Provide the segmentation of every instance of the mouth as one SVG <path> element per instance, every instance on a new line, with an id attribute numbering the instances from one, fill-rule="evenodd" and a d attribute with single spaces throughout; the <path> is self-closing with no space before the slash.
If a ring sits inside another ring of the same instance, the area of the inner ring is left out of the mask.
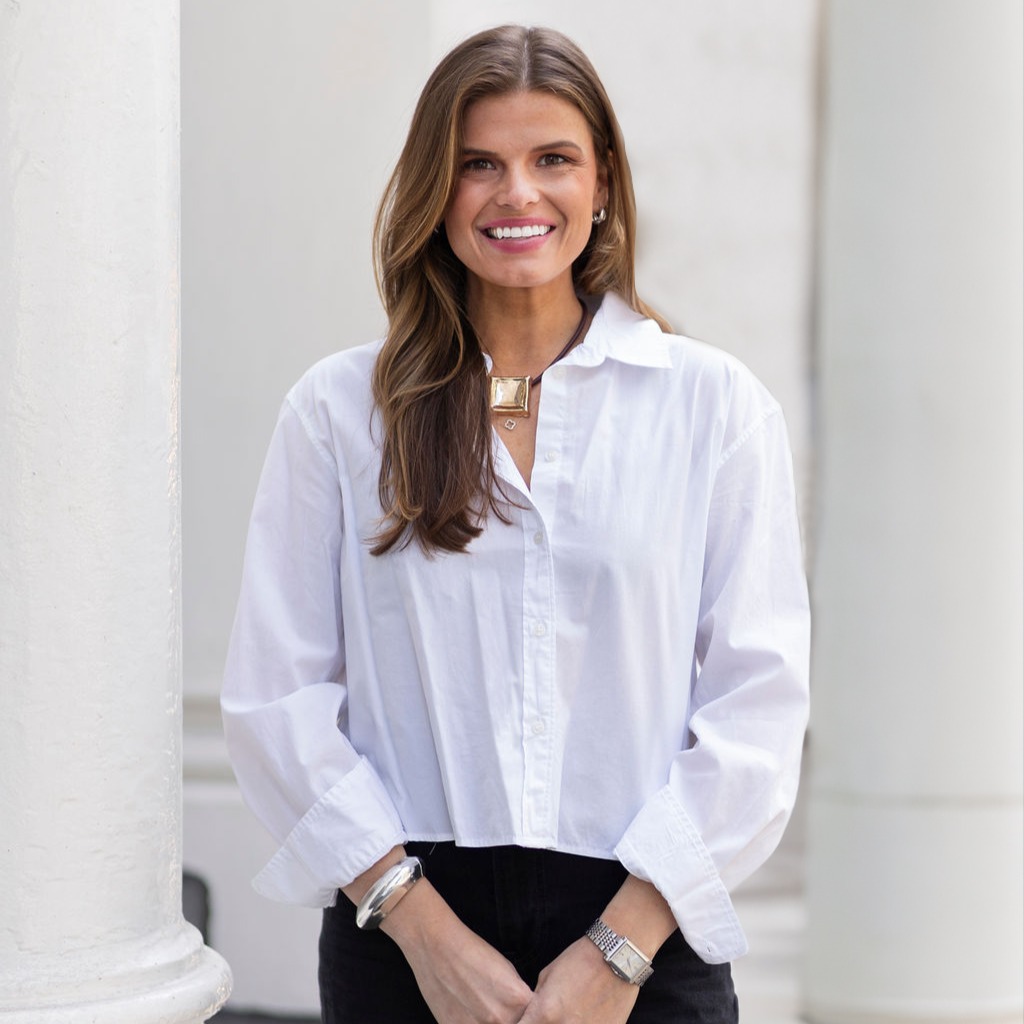
<path id="1" fill-rule="evenodd" d="M 487 237 L 498 240 L 539 237 L 550 233 L 553 229 L 552 225 L 536 224 L 529 225 L 485 227 L 482 231 Z"/>

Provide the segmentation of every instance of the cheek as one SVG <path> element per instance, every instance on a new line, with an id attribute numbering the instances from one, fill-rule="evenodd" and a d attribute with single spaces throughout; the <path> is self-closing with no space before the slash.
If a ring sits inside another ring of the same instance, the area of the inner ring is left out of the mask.
<path id="1" fill-rule="evenodd" d="M 474 261 L 477 255 L 476 234 L 474 226 L 474 213 L 464 202 L 460 203 L 457 198 L 450 207 L 444 218 L 444 228 L 450 248 L 458 260 L 465 265 Z"/>
<path id="2" fill-rule="evenodd" d="M 477 190 L 470 185 L 462 185 L 457 190 L 449 206 L 444 219 L 450 242 L 455 247 L 460 244 L 464 245 L 474 241 L 475 230 L 474 225 L 482 207 L 482 201 Z"/>
<path id="3" fill-rule="evenodd" d="M 469 201 L 468 190 L 464 182 L 460 182 L 456 187 L 454 193 L 450 199 L 447 208 L 444 219 L 447 224 L 449 222 L 454 223 L 464 219 L 466 209 Z"/>
<path id="4" fill-rule="evenodd" d="M 457 199 L 451 203 L 446 212 L 444 218 L 444 222 L 450 232 L 464 222 L 465 217 L 461 206 Z"/>

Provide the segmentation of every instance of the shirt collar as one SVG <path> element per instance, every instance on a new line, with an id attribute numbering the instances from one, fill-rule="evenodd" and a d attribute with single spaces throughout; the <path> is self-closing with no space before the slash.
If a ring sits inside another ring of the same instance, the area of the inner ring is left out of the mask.
<path id="1" fill-rule="evenodd" d="M 608 359 L 634 365 L 655 368 L 672 368 L 672 363 L 667 337 L 655 321 L 648 319 L 628 306 L 619 295 L 609 292 L 604 295 L 583 342 L 565 357 L 564 362 L 571 365 L 595 366 Z"/>
<path id="2" fill-rule="evenodd" d="M 598 298 L 600 302 L 583 342 L 567 354 L 562 361 L 565 365 L 596 366 L 609 359 L 632 365 L 654 368 L 672 368 L 672 363 L 667 337 L 656 322 L 633 310 L 618 294 L 610 292 Z M 491 372 L 492 362 L 488 353 L 482 352 L 487 371 Z"/>

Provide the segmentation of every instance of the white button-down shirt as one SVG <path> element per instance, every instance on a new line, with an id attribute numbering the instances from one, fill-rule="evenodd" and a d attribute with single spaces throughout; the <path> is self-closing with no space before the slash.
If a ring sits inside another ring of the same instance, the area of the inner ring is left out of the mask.
<path id="1" fill-rule="evenodd" d="M 631 873 L 658 886 L 691 946 L 709 963 L 733 959 L 747 948 L 727 891 L 762 863 L 777 843 L 794 801 L 807 707 L 808 611 L 788 445 L 779 405 L 738 361 L 698 341 L 667 335 L 611 294 L 605 298 L 583 343 L 545 374 L 537 424 L 536 457 L 529 489 L 495 433 L 496 469 L 515 500 L 508 525 L 492 516 L 466 553 L 425 555 L 416 544 L 375 558 L 368 549 L 380 522 L 378 428 L 368 384 L 379 344 L 346 350 L 317 363 L 294 387 L 284 403 L 255 500 L 223 694 L 225 732 L 243 795 L 281 845 L 254 885 L 271 898 L 314 906 L 331 905 L 339 889 L 404 840 L 452 840 L 467 847 L 515 844 L 620 860 Z"/>

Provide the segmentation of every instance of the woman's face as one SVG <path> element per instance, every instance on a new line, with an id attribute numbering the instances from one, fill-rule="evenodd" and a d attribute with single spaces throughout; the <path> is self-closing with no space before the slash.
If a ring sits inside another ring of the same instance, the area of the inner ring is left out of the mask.
<path id="1" fill-rule="evenodd" d="M 455 193 L 445 217 L 446 235 L 455 254 L 468 270 L 470 300 L 481 298 L 490 289 L 572 289 L 571 268 L 590 238 L 593 214 L 608 203 L 607 169 L 596 157 L 589 127 L 581 112 L 572 103 L 546 92 L 518 92 L 479 99 L 467 108 L 464 123 L 464 140 Z"/>

